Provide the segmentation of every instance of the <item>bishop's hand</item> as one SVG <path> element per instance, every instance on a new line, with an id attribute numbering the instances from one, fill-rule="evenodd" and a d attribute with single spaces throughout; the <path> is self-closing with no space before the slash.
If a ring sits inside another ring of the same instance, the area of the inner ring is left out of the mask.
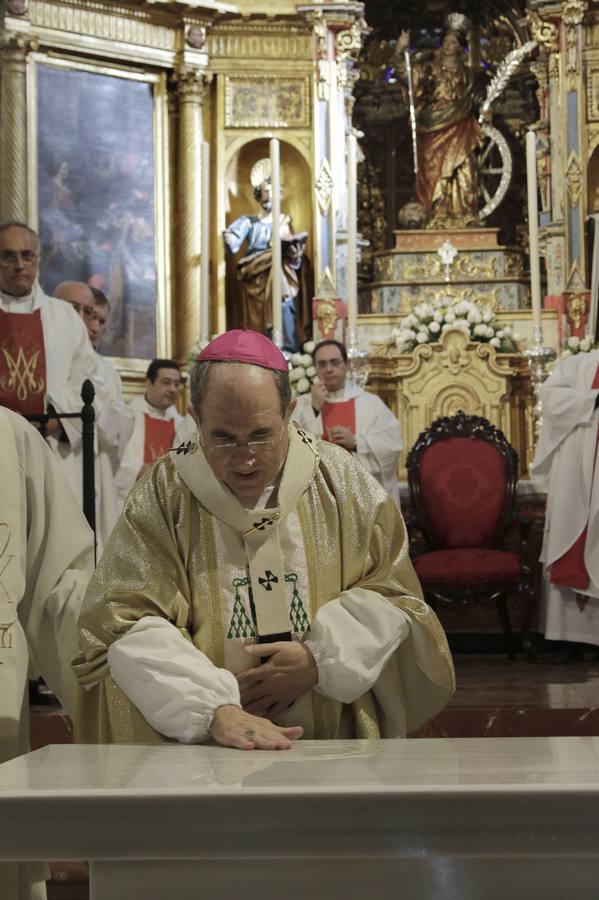
<path id="1" fill-rule="evenodd" d="M 318 683 L 318 672 L 315 660 L 307 645 L 294 641 L 281 641 L 277 642 L 251 645 L 245 648 L 246 652 L 255 657 L 269 657 L 262 665 L 244 670 L 237 677 L 240 689 L 242 706 L 246 712 L 272 719 L 289 707 L 297 698 Z"/>
<path id="2" fill-rule="evenodd" d="M 225 705 L 217 708 L 209 731 L 212 737 L 221 745 L 244 750 L 256 749 L 271 750 L 279 750 L 290 749 L 294 740 L 302 736 L 303 730 L 300 726 L 283 728 L 278 726 L 266 719 L 253 715 L 234 705 Z"/>

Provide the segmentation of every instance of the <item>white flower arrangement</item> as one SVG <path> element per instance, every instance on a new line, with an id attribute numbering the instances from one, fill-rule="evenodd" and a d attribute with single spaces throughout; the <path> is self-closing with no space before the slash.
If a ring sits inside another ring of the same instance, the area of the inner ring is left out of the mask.
<path id="1" fill-rule="evenodd" d="M 313 364 L 312 354 L 315 347 L 315 342 L 310 341 L 305 343 L 302 348 L 302 352 L 297 352 L 292 355 L 289 360 L 289 375 L 292 391 L 292 395 L 295 397 L 309 392 L 316 378 L 316 370 Z"/>
<path id="2" fill-rule="evenodd" d="M 442 299 L 437 298 L 428 303 L 421 303 L 414 307 L 413 311 L 391 332 L 390 341 L 395 344 L 400 353 L 408 353 L 420 344 L 435 342 L 449 329 L 461 329 L 474 341 L 488 342 L 500 352 L 514 353 L 518 351 L 518 345 L 523 339 L 521 335 L 514 331 L 512 325 L 500 326 L 489 306 L 477 304 L 469 300 L 453 301 L 449 298 Z"/>
<path id="3" fill-rule="evenodd" d="M 575 355 L 581 352 L 590 352 L 591 350 L 599 348 L 599 343 L 593 343 L 592 338 L 588 335 L 583 338 L 572 336 L 567 339 L 565 347 L 562 352 L 560 358 L 565 358 L 572 355 Z"/>

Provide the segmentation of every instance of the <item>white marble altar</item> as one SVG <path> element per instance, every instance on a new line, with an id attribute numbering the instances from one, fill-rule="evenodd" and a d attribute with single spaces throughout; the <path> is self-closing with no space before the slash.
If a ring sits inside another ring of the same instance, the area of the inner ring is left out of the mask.
<path id="1" fill-rule="evenodd" d="M 571 894 L 578 900 L 596 900 L 599 875 L 599 738 L 420 739 L 389 741 L 298 742 L 290 752 L 243 752 L 212 746 L 50 746 L 0 766 L 0 859 L 90 859 L 91 900 L 261 900 L 281 897 L 287 900 L 491 900 L 562 900 Z"/>

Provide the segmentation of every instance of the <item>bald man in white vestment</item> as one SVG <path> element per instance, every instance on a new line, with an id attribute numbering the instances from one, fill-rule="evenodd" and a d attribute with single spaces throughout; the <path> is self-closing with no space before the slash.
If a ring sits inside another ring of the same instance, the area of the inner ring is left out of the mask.
<path id="1" fill-rule="evenodd" d="M 599 349 L 586 353 L 580 353 L 559 361 L 554 371 L 541 388 L 543 422 L 532 470 L 547 492 L 545 528 L 541 558 L 546 571 L 543 610 L 545 637 L 550 640 L 592 644 L 599 647 L 599 472 L 597 468 L 599 373 Z"/>
<path id="2" fill-rule="evenodd" d="M 69 714 L 73 715 L 75 683 L 70 663 L 77 650 L 77 620 L 84 594 L 93 569 L 93 536 L 60 470 L 59 464 L 38 432 L 19 415 L 0 406 L 0 762 L 6 761 L 29 750 L 28 702 L 27 693 L 28 673 L 42 676 Z M 0 897 L 4 900 L 29 900 L 29 896 L 44 897 L 44 876 L 36 864 L 0 864 Z M 30 895 L 30 880 L 40 882 Z"/>
<path id="3" fill-rule="evenodd" d="M 95 424 L 97 432 L 95 462 L 97 554 L 99 558 L 122 510 L 123 504 L 118 492 L 116 479 L 134 428 L 135 414 L 124 401 L 120 375 L 111 362 L 100 355 L 98 348 L 108 320 L 110 307 L 106 297 L 82 282 L 67 281 L 58 285 L 54 291 L 54 296 L 69 303 L 82 320 L 86 328 L 90 342 L 94 350 L 94 362 L 103 386 L 105 402 Z M 82 504 L 81 457 L 76 451 L 65 460 L 65 473 L 75 495 Z"/>
<path id="4" fill-rule="evenodd" d="M 292 417 L 300 426 L 318 437 L 343 447 L 355 455 L 357 459 L 391 495 L 399 506 L 399 488 L 397 478 L 397 470 L 402 444 L 399 422 L 380 398 L 347 381 L 348 363 L 346 347 L 336 340 L 325 340 L 317 344 L 312 354 L 318 377 L 310 393 L 298 397 Z"/>

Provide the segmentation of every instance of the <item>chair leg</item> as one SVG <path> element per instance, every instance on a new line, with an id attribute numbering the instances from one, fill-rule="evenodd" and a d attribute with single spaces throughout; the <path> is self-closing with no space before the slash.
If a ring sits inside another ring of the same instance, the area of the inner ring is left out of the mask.
<path id="1" fill-rule="evenodd" d="M 497 598 L 497 607 L 500 620 L 506 640 L 509 659 L 514 659 L 515 655 L 514 640 L 513 634 L 507 606 L 507 598 L 504 593 Z"/>

